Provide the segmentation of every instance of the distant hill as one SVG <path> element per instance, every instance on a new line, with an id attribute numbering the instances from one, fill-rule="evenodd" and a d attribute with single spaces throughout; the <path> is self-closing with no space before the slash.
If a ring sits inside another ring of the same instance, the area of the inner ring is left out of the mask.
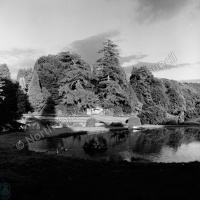
<path id="1" fill-rule="evenodd" d="M 178 82 L 187 83 L 200 83 L 200 79 L 195 79 L 191 80 L 181 80 Z"/>

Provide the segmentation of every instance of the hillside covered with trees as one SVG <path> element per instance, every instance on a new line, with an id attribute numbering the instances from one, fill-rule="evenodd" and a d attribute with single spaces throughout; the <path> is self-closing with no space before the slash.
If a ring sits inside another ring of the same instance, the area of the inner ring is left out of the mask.
<path id="1" fill-rule="evenodd" d="M 155 78 L 151 72 L 144 66 L 138 69 L 133 67 L 131 78 L 130 76 L 130 83 L 138 98 L 138 100 L 143 104 L 142 109 L 139 116 L 143 124 L 161 124 L 166 123 L 170 121 L 176 123 L 180 123 L 186 121 L 190 119 L 197 118 L 200 116 L 200 84 L 196 83 L 181 83 L 177 81 L 165 79 L 161 79 Z"/>

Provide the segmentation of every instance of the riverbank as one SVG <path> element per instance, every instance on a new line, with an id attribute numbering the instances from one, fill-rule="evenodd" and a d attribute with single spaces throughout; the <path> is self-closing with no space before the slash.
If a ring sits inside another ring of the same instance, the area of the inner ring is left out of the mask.
<path id="1" fill-rule="evenodd" d="M 26 150 L 17 150 L 14 143 L 27 134 L 23 132 L 15 132 L 17 133 L 3 134 L 0 135 L 0 182 L 6 182 L 10 183 L 12 189 L 11 193 L 12 199 L 29 200 L 35 199 L 42 200 L 46 199 L 50 200 L 59 199 L 126 199 L 173 199 L 177 198 L 188 199 L 195 199 L 199 192 L 200 163 L 176 164 L 147 163 L 107 162 L 90 161 L 68 158 L 64 158 L 57 155 L 48 155 L 40 153 L 30 152 Z"/>

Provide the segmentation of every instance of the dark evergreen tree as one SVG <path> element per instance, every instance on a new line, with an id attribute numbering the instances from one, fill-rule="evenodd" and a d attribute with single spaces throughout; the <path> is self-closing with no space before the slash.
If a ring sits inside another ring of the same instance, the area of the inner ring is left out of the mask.
<path id="1" fill-rule="evenodd" d="M 55 108 L 55 104 L 53 100 L 52 101 L 51 97 L 48 97 L 45 102 L 44 105 L 44 106 L 42 110 L 42 115 L 55 115 L 56 111 Z"/>
<path id="2" fill-rule="evenodd" d="M 97 100 L 98 97 L 95 95 L 93 91 L 85 89 L 79 84 L 81 83 L 78 83 L 72 88 L 70 84 L 67 84 L 63 86 L 61 86 L 60 91 L 60 96 L 62 96 L 63 102 L 62 100 L 62 104 L 67 105 L 74 105 L 74 104 L 78 106 L 80 110 L 83 108 L 87 109 L 85 108 L 95 107 L 96 103 L 98 102 Z"/>
<path id="3" fill-rule="evenodd" d="M 74 105 L 79 106 L 80 109 L 84 107 L 91 106 L 94 102 L 96 97 L 93 93 L 93 86 L 91 83 L 91 69 L 89 65 L 83 60 L 82 60 L 80 56 L 74 53 L 62 52 L 57 55 L 52 55 L 44 56 L 38 59 L 35 65 L 34 69 L 38 74 L 40 83 L 42 88 L 46 88 L 41 92 L 46 93 L 42 95 L 46 97 L 47 92 L 50 93 L 52 99 L 56 105 L 62 104 L 70 106 Z"/>
<path id="4" fill-rule="evenodd" d="M 40 85 L 38 76 L 36 71 L 34 71 L 33 76 L 31 82 L 29 86 L 28 92 L 29 100 L 31 105 L 35 110 L 36 111 L 40 111 L 43 106 L 43 104 L 42 104 L 44 100 L 43 101 L 43 96 L 42 94 Z"/>
<path id="5" fill-rule="evenodd" d="M 4 84 L 2 94 L 5 98 L 1 103 L 0 106 L 0 122 L 1 126 L 7 124 L 12 121 L 18 119 L 19 117 L 17 110 L 18 110 L 17 105 L 18 101 L 17 100 L 17 96 L 18 84 L 14 83 L 10 80 L 8 79 L 4 79 Z"/>
<path id="6" fill-rule="evenodd" d="M 17 76 L 17 80 L 22 88 L 25 92 L 28 92 L 28 89 L 33 75 L 33 71 L 31 67 L 30 69 L 19 69 Z"/>
<path id="7" fill-rule="evenodd" d="M 130 79 L 130 83 L 134 91 L 136 92 L 138 100 L 144 105 L 148 107 L 149 106 L 153 106 L 154 104 L 153 99 L 152 101 L 151 90 L 151 86 L 153 78 L 153 74 L 144 66 L 140 68 L 136 70 L 136 69 L 133 70 Z"/>
<path id="8" fill-rule="evenodd" d="M 30 109 L 30 105 L 27 99 L 27 95 L 22 91 L 18 83 L 5 78 L 3 81 L 4 83 L 2 87 L 2 92 L 1 94 L 4 98 L 4 100 L 1 100 L 0 105 L 0 128 L 1 130 L 5 128 L 8 130 L 12 127 L 13 127 L 13 124 L 17 124 L 15 121 L 21 117 L 23 113 L 27 113 L 31 108 Z"/>
<path id="9" fill-rule="evenodd" d="M 91 68 L 86 62 L 82 60 L 80 56 L 76 54 L 70 54 L 67 52 L 63 52 L 58 55 L 59 56 L 59 60 L 63 63 L 64 67 L 64 69 L 61 74 L 63 78 L 60 80 L 61 86 L 59 90 L 59 93 L 62 98 L 62 104 L 69 105 L 73 105 L 73 104 L 77 105 L 80 109 L 90 107 L 94 107 L 96 102 L 97 98 L 93 91 L 93 85 L 91 82 Z"/>
<path id="10" fill-rule="evenodd" d="M 92 85 L 90 84 L 91 76 L 91 67 L 83 60 L 82 60 L 80 56 L 76 54 L 71 54 L 68 52 L 61 52 L 58 56 L 59 59 L 62 63 L 63 69 L 60 74 L 60 82 L 61 84 L 70 83 L 70 84 L 72 87 L 76 85 L 75 84 L 79 82 L 79 84 L 88 88 L 92 88 Z"/>
<path id="11" fill-rule="evenodd" d="M 0 77 L 3 79 L 10 79 L 11 77 L 10 78 L 10 73 L 7 65 L 5 64 L 0 64 Z"/>
<path id="12" fill-rule="evenodd" d="M 57 104 L 61 101 L 59 95 L 60 79 L 62 78 L 62 74 L 61 73 L 63 70 L 64 66 L 63 66 L 61 61 L 59 60 L 57 55 L 50 55 L 46 56 L 43 56 L 39 58 L 36 62 L 35 67 L 34 65 L 34 70 L 37 72 L 41 86 L 41 88 L 45 87 L 51 95 L 52 100 Z"/>
<path id="13" fill-rule="evenodd" d="M 0 103 L 4 98 L 4 96 L 1 96 L 2 90 L 3 92 L 4 81 L 2 81 L 1 77 L 0 79 Z"/>
<path id="14" fill-rule="evenodd" d="M 30 103 L 29 102 L 28 95 L 23 91 L 25 90 L 22 90 L 20 85 L 18 86 L 17 95 L 17 106 L 18 110 L 17 111 L 19 115 L 20 115 L 30 112 L 28 111 L 33 111 L 33 109 Z"/>
<path id="15" fill-rule="evenodd" d="M 114 106 L 118 106 L 123 107 L 123 111 L 126 105 L 131 105 L 129 89 L 125 73 L 123 69 L 120 65 L 119 58 L 119 50 L 117 49 L 117 45 L 112 42 L 111 40 L 107 40 L 107 41 L 103 43 L 103 48 L 98 52 L 103 54 L 103 57 L 97 60 L 97 63 L 95 67 L 95 73 L 97 77 L 97 83 L 98 81 L 96 93 L 98 94 L 101 103 L 104 108 L 114 108 Z"/>

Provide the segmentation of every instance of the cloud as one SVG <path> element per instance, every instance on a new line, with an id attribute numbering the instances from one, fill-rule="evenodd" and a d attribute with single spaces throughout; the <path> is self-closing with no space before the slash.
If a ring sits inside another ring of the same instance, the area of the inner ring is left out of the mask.
<path id="1" fill-rule="evenodd" d="M 0 50 L 0 63 L 6 63 L 8 66 L 11 73 L 11 77 L 14 78 L 16 78 L 18 70 L 22 68 L 30 68 L 34 67 L 34 65 L 37 59 L 42 55 L 43 55 L 43 51 L 38 49 L 24 49 L 12 48 L 14 49 L 6 50 Z"/>
<path id="2" fill-rule="evenodd" d="M 138 2 L 136 9 L 137 15 L 136 13 L 136 18 L 139 23 L 150 23 L 161 20 L 165 20 L 170 19 L 179 14 L 183 8 L 187 6 L 190 2 L 191 4 L 191 0 L 137 0 L 137 4 Z"/>
<path id="3" fill-rule="evenodd" d="M 111 39 L 115 37 L 120 35 L 120 33 L 118 30 L 114 30 L 108 32 L 96 35 L 86 38 L 82 40 L 77 40 L 70 44 L 69 47 L 64 48 L 64 50 L 68 50 L 70 49 L 81 56 L 84 60 L 90 64 L 94 64 L 96 61 L 96 60 L 100 58 L 101 56 L 102 55 L 98 54 L 99 49 L 101 49 L 102 45 L 102 43 L 108 39 Z"/>
<path id="4" fill-rule="evenodd" d="M 175 63 L 171 65 L 169 65 L 165 64 L 165 66 L 161 68 L 157 68 L 159 69 L 158 72 L 161 71 L 167 70 L 171 70 L 177 68 L 184 68 L 182 67 L 193 68 L 191 67 L 198 65 L 196 64 L 200 64 L 200 62 L 196 62 L 194 63 L 186 63 L 178 64 L 180 63 Z"/>
<path id="5" fill-rule="evenodd" d="M 0 50 L 0 56 L 7 57 L 11 57 L 9 56 L 16 57 L 25 56 L 29 56 L 40 53 L 41 51 L 42 50 L 28 49 L 22 49 L 14 48 L 10 50 Z"/>
<path id="6" fill-rule="evenodd" d="M 117 30 L 113 30 L 115 31 L 111 31 L 104 33 L 100 34 L 89 37 L 82 40 L 79 40 L 75 41 L 68 46 L 70 47 L 65 47 L 64 50 L 70 51 L 70 50 L 80 55 L 84 60 L 90 64 L 93 64 L 103 55 L 98 53 L 98 52 L 102 47 L 102 43 L 108 39 L 111 39 L 116 37 L 120 35 L 120 32 Z M 143 58 L 147 57 L 147 55 L 129 55 L 131 56 L 120 57 L 120 63 L 122 64 L 126 62 L 131 62 L 129 61 L 135 60 L 137 61 Z"/>
<path id="7" fill-rule="evenodd" d="M 121 64 L 129 62 L 133 60 L 139 61 L 140 60 L 148 56 L 149 55 L 144 54 L 142 55 L 132 55 L 123 57 L 122 56 L 120 60 Z"/>
<path id="8" fill-rule="evenodd" d="M 175 74 L 171 71 L 178 70 L 179 74 L 181 74 L 181 71 L 191 70 L 196 71 L 193 69 L 197 69 L 197 65 L 199 68 L 200 62 L 196 62 L 194 63 L 185 63 L 173 65 L 165 65 L 165 67 L 161 68 L 157 71 L 152 71 L 155 76 L 159 76 L 160 78 L 165 77 L 164 73 L 166 73 L 169 75 Z M 133 66 L 137 68 L 139 68 L 143 66 L 146 66 L 149 70 L 154 69 L 155 69 L 155 67 L 158 63 L 139 62 L 138 62 L 137 64 L 124 67 L 124 70 L 127 76 L 128 81 L 129 79 L 130 78 Z M 169 79 L 171 78 L 169 77 L 168 77 Z M 190 77 L 192 80 L 191 76 Z M 166 72 L 163 72 L 164 71 Z M 200 77 L 199 78 L 200 80 Z"/>
<path id="9" fill-rule="evenodd" d="M 177 67 L 171 68 L 167 70 L 163 70 L 159 71 L 153 75 L 157 76 L 155 77 L 164 78 L 178 80 L 191 80 L 200 79 L 200 62 L 195 62 L 197 63 L 193 63 L 187 64 L 189 63 L 181 64 Z"/>

